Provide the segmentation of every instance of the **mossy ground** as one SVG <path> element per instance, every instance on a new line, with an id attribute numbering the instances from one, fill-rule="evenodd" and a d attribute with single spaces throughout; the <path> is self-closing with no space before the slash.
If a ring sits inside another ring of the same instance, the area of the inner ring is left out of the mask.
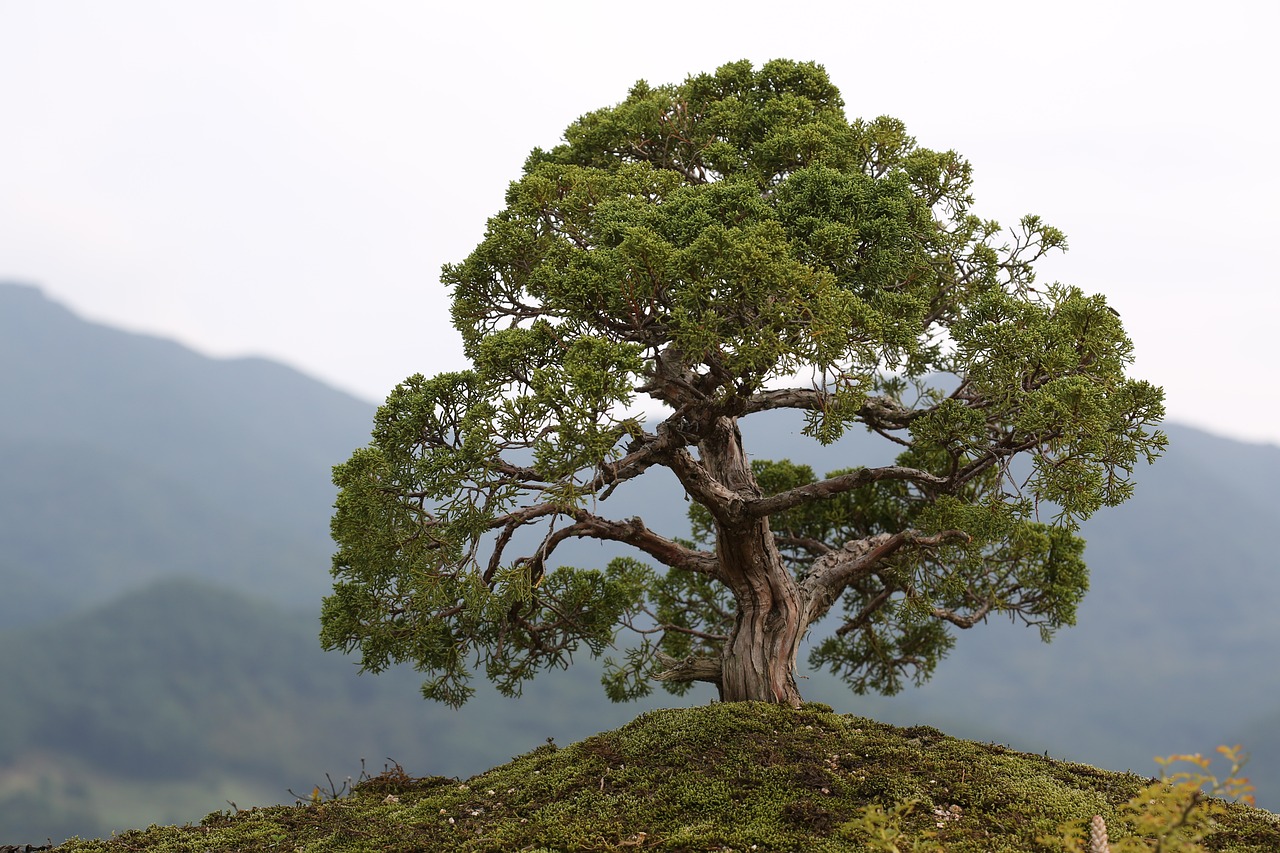
<path id="1" fill-rule="evenodd" d="M 777 706 L 743 703 L 650 712 L 621 728 L 561 749 L 547 745 L 465 782 L 439 777 L 413 778 L 396 769 L 359 784 L 351 796 L 319 803 L 210 814 L 197 826 L 153 827 L 107 840 L 71 840 L 58 849 L 67 853 L 134 851 L 623 851 L 838 851 L 867 849 L 849 823 L 869 804 L 892 805 L 909 799 L 919 802 L 903 823 L 912 834 L 930 833 L 950 853 L 1042 850 L 1036 838 L 1055 833 L 1062 822 L 1102 814 L 1111 824 L 1117 808 L 1151 781 L 1137 775 L 1116 773 L 952 738 L 928 727 L 901 729 L 810 705 L 797 712 Z M 1212 851 L 1280 851 L 1280 818 L 1264 811 L 1233 804 L 1205 844 Z"/>

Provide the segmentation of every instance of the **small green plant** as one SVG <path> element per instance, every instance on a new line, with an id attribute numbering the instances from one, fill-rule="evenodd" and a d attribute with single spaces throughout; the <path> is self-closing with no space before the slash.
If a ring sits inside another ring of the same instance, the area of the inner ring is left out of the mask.
<path id="1" fill-rule="evenodd" d="M 1206 849 L 1199 843 L 1213 827 L 1215 819 L 1225 812 L 1225 801 L 1254 805 L 1253 786 L 1241 772 L 1248 759 L 1239 745 L 1232 747 L 1220 746 L 1216 749 L 1231 765 L 1223 780 L 1208 772 L 1213 759 L 1198 754 L 1178 754 L 1154 759 L 1161 766 L 1161 776 L 1118 809 L 1113 824 L 1124 827 L 1125 837 L 1112 844 L 1108 837 L 1108 827 L 1102 815 L 1096 815 L 1089 821 L 1070 821 L 1060 826 L 1061 836 L 1038 839 L 1042 845 L 1068 853 L 1198 853 Z M 1169 774 L 1169 767 L 1180 762 L 1196 768 Z"/>
<path id="2" fill-rule="evenodd" d="M 919 805 L 918 801 L 910 800 L 897 804 L 887 811 L 880 804 L 872 803 L 862 809 L 858 818 L 847 822 L 839 828 L 840 834 L 847 839 L 863 843 L 868 849 L 885 853 L 931 853 L 944 850 L 934 839 L 935 833 L 928 831 L 912 838 L 902 826 L 903 819 Z"/>

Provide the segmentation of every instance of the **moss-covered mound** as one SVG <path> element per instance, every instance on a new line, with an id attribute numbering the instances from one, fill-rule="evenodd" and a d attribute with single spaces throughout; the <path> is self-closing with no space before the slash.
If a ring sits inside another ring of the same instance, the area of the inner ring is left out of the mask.
<path id="1" fill-rule="evenodd" d="M 100 841 L 71 840 L 60 848 L 64 853 L 99 851 L 579 851 L 642 850 L 677 851 L 840 851 L 870 849 L 867 835 L 857 827 L 867 806 L 917 802 L 901 823 L 908 837 L 931 837 L 947 853 L 1047 850 L 1036 839 L 1057 833 L 1062 822 L 1102 814 L 1113 827 L 1112 842 L 1124 836 L 1117 809 L 1151 780 L 952 738 L 928 727 L 900 729 L 811 705 L 799 711 L 748 702 L 650 712 L 624 727 L 564 748 L 545 746 L 465 782 L 442 778 L 416 778 L 394 771 L 360 783 L 350 797 L 305 805 L 211 814 L 199 826 L 155 827 Z M 1213 851 L 1280 851 L 1280 818 L 1265 811 L 1232 804 L 1204 843 Z"/>

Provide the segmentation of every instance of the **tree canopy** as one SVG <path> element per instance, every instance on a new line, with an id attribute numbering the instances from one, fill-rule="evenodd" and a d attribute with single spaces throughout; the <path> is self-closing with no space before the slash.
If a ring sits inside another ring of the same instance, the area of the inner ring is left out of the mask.
<path id="1" fill-rule="evenodd" d="M 1062 284 L 1038 285 L 1033 267 L 1045 253 L 1067 247 L 1063 233 L 1031 215 L 1009 231 L 971 212 L 971 167 L 958 153 L 921 148 L 896 119 L 848 120 L 837 88 L 819 65 L 775 60 L 758 69 L 742 61 L 673 85 L 636 84 L 622 103 L 581 116 L 552 150 L 534 149 L 473 254 L 442 271 L 471 370 L 405 380 L 378 411 L 370 443 L 336 469 L 334 590 L 323 606 L 324 647 L 359 653 L 366 670 L 409 661 L 426 673 L 425 696 L 460 705 L 475 666 L 508 695 L 543 668 L 565 665 L 580 648 L 607 657 L 605 689 L 616 701 L 643 695 L 658 681 L 677 693 L 697 680 L 716 683 L 722 697 L 799 704 L 794 672 L 804 633 L 835 608 L 829 634 L 812 645 L 808 663 L 835 672 L 855 690 L 893 692 L 928 677 L 962 630 L 1002 613 L 1050 632 L 1071 623 L 1088 583 L 1077 522 L 1130 496 L 1135 465 L 1161 452 L 1162 390 L 1126 375 L 1133 346 L 1104 298 Z M 807 437 L 829 444 L 851 429 L 871 431 L 897 447 L 893 465 L 856 460 L 823 476 L 788 461 L 748 460 L 739 420 L 780 408 L 803 412 Z M 691 502 L 691 539 L 607 512 L 615 488 L 657 466 L 671 470 Z M 558 566 L 556 547 L 576 537 L 618 542 L 635 551 L 602 567 Z"/>

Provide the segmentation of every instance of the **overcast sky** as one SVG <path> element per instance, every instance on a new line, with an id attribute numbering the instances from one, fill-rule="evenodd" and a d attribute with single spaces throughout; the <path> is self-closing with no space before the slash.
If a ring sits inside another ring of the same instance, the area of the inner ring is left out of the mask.
<path id="1" fill-rule="evenodd" d="M 737 59 L 790 58 L 822 62 L 842 91 L 851 117 L 898 116 L 926 147 L 957 150 L 975 165 L 975 212 L 1010 225 L 1029 211 L 1066 230 L 1072 249 L 1045 266 L 1041 277 L 1104 293 L 1121 314 L 1138 348 L 1134 374 L 1165 386 L 1171 418 L 1235 437 L 1280 443 L 1280 381 L 1274 359 L 1280 283 L 1276 262 L 1278 7 L 1265 2 L 1160 3 L 832 2 L 463 3 L 251 0 L 247 2 L 0 0 L 0 278 L 29 281 L 89 318 L 178 339 L 210 355 L 268 355 L 374 402 L 405 376 L 464 367 L 438 269 L 469 254 L 532 146 L 554 146 L 567 124 L 584 112 L 619 102 L 637 78 L 665 84 Z"/>

